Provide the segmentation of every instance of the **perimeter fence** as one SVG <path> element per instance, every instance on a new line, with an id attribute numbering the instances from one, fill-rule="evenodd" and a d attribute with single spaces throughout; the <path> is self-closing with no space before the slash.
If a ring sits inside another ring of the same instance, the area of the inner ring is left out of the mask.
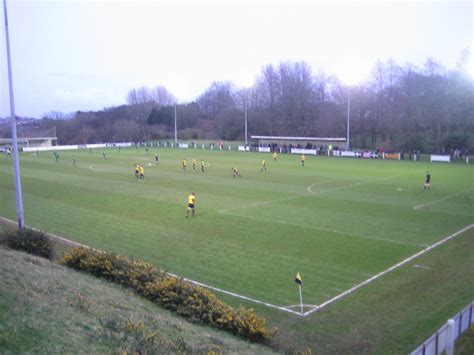
<path id="1" fill-rule="evenodd" d="M 410 355 L 437 355 L 446 352 L 446 354 L 453 354 L 454 350 L 454 341 L 464 332 L 469 329 L 474 322 L 474 299 L 462 310 L 450 319 L 435 333 L 424 342 L 415 350 Z"/>

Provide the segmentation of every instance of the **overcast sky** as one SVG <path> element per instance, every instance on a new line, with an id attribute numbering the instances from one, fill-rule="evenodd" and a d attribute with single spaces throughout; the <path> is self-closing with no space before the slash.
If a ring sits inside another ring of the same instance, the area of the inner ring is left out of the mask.
<path id="1" fill-rule="evenodd" d="M 241 2 L 219 1 L 208 2 L 196 1 L 88 1 L 84 0 L 34 1 L 7 0 L 13 65 L 14 89 L 17 115 L 40 117 L 47 111 L 73 112 L 79 110 L 96 110 L 125 103 L 127 90 L 141 86 L 163 85 L 182 102 L 193 100 L 214 81 L 229 80 L 239 85 L 250 85 L 263 66 L 284 61 L 306 61 L 316 74 L 321 68 L 348 83 L 366 79 L 376 60 L 394 59 L 398 64 L 422 65 L 429 56 L 448 68 L 454 68 L 463 48 L 473 48 L 474 1 L 392 2 L 334 2 L 245 1 Z M 2 17 L 0 44 L 1 103 L 0 116 L 9 116 L 5 36 Z"/>

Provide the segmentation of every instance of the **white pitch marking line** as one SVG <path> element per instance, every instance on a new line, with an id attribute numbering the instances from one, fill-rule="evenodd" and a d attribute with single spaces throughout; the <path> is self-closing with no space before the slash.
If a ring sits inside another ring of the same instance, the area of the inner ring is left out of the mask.
<path id="1" fill-rule="evenodd" d="M 243 209 L 270 204 L 276 202 L 285 201 L 295 199 L 301 197 L 309 196 L 311 195 L 304 193 L 306 194 L 301 194 L 279 199 L 272 200 L 260 202 L 252 203 L 253 204 L 244 205 L 236 208 L 221 210 L 217 212 L 223 214 L 228 214 L 228 212 Z"/>
<path id="2" fill-rule="evenodd" d="M 317 186 L 323 185 L 326 184 L 333 182 L 333 180 L 328 180 L 330 181 L 325 181 L 323 182 L 310 184 L 307 188 L 308 192 L 312 194 L 314 194 L 313 190 L 312 192 L 312 187 Z"/>
<path id="3" fill-rule="evenodd" d="M 104 172 L 121 173 L 126 171 L 130 171 L 130 169 L 128 168 L 121 168 L 103 169 L 95 168 L 91 165 L 89 165 L 89 169 L 93 171 L 100 172 Z M 146 167 L 152 166 L 151 167 L 154 165 L 146 165 Z M 151 164 L 150 162 L 149 164 Z"/>
<path id="4" fill-rule="evenodd" d="M 294 314 L 301 315 L 301 313 L 292 310 L 286 307 L 277 306 L 269 303 L 245 296 L 229 291 L 225 290 L 212 286 L 193 280 L 182 277 L 182 281 L 183 280 L 190 283 L 222 293 L 238 298 L 255 303 L 264 305 L 271 308 L 274 308 Z M 171 276 L 180 278 L 180 276 L 168 272 L 167 274 Z"/>
<path id="5" fill-rule="evenodd" d="M 165 274 L 175 277 L 180 278 L 185 281 L 205 288 L 209 289 L 232 296 L 238 298 L 251 302 L 264 305 L 270 308 L 274 308 L 283 311 L 295 314 L 301 316 L 301 312 L 297 312 L 285 307 L 278 306 L 273 304 L 242 295 L 229 291 L 225 290 L 212 286 L 193 280 L 187 278 L 181 277 L 175 274 L 169 272 L 165 272 Z M 104 251 L 87 246 L 56 235 L 48 233 L 45 233 L 49 236 L 55 239 L 58 239 L 71 244 L 100 252 Z M 12 220 L 2 217 L 0 219 L 14 225 L 17 223 Z M 41 231 L 33 227 L 27 227 L 36 231 Z"/>
<path id="6" fill-rule="evenodd" d="M 104 172 L 108 171 L 109 170 L 103 169 L 99 169 L 92 167 L 92 164 L 91 166 L 90 164 L 89 169 L 93 171 Z"/>
<path id="7" fill-rule="evenodd" d="M 305 197 L 317 195 L 349 188 L 359 186 L 365 184 L 374 182 L 398 177 L 407 174 L 403 173 L 405 174 L 400 174 L 368 180 L 351 184 L 328 189 L 326 190 L 322 190 L 317 192 L 311 193 L 300 194 L 284 198 L 266 201 L 258 202 L 230 209 L 223 210 L 217 211 L 220 213 L 226 213 L 230 211 L 234 211 L 242 209 L 270 204 L 277 202 L 285 201 L 294 199 L 302 197 Z"/>
<path id="8" fill-rule="evenodd" d="M 303 304 L 303 307 L 314 308 L 314 307 L 318 307 L 318 305 L 307 304 Z M 291 305 L 285 307 L 287 308 L 299 308 L 302 306 L 299 304 L 295 304 L 297 305 Z"/>
<path id="9" fill-rule="evenodd" d="M 437 200 L 432 201 L 424 204 L 415 206 L 414 209 L 417 210 L 433 204 L 447 200 L 451 198 L 470 191 L 473 190 L 472 188 L 470 189 L 464 190 Z"/>
<path id="10" fill-rule="evenodd" d="M 375 240 L 404 245 L 408 245 L 425 248 L 426 245 L 419 244 L 401 241 L 389 239 L 374 237 L 366 235 L 361 235 L 348 232 L 331 229 L 323 228 L 302 224 L 283 221 L 269 219 L 265 218 L 235 214 L 225 212 L 221 212 L 221 214 L 225 214 L 231 216 L 239 217 L 256 220 L 287 225 L 296 226 L 303 228 L 323 231 L 346 235 L 366 239 Z"/>
<path id="11" fill-rule="evenodd" d="M 304 313 L 303 316 L 307 316 L 316 311 L 321 309 L 334 302 L 344 297 L 349 294 L 381 277 L 386 274 L 404 265 L 416 258 L 437 247 L 442 244 L 472 228 L 474 224 L 471 224 L 437 242 L 406 259 L 379 273 L 349 289 L 336 296 L 321 304 L 317 307 L 311 310 Z"/>
<path id="12" fill-rule="evenodd" d="M 424 269 L 429 270 L 431 270 L 431 267 L 423 266 L 425 265 L 414 264 L 413 266 L 416 268 Z"/>
<path id="13" fill-rule="evenodd" d="M 57 239 L 61 240 L 68 243 L 72 244 L 76 246 L 83 247 L 89 249 L 93 249 L 93 248 L 70 240 L 50 233 L 44 233 L 51 237 Z M 0 217 L 0 220 L 2 220 L 10 224 L 16 225 L 16 222 L 12 220 L 2 217 Z M 35 231 L 40 232 L 44 232 L 39 230 L 33 227 L 27 227 Z"/>

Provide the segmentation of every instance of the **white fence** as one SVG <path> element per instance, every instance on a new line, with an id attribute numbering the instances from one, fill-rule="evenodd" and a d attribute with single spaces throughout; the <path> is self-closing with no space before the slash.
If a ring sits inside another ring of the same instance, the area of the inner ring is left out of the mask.
<path id="1" fill-rule="evenodd" d="M 126 142 L 121 143 L 113 143 L 91 144 L 69 145 L 62 145 L 42 147 L 27 147 L 23 148 L 23 152 L 34 152 L 39 151 L 37 152 L 49 151 L 72 150 L 95 148 L 119 147 L 131 147 L 133 143 Z"/>
<path id="2" fill-rule="evenodd" d="M 448 155 L 431 155 L 430 157 L 430 161 L 433 162 L 450 162 L 450 158 L 452 158 Z"/>
<path id="3" fill-rule="evenodd" d="M 333 156 L 338 157 L 343 157 L 364 158 L 378 158 L 378 154 L 376 152 L 366 151 L 348 151 L 335 150 L 331 151 L 333 152 L 328 151 L 328 156 L 330 156 L 332 152 L 332 157 Z"/>
<path id="4" fill-rule="evenodd" d="M 313 155 L 317 155 L 317 150 L 315 149 L 309 149 L 295 148 L 291 148 L 291 154 L 304 154 Z"/>
<path id="5" fill-rule="evenodd" d="M 474 323 L 474 301 L 471 301 L 462 311 L 457 314 L 444 325 L 415 350 L 410 355 L 437 355 L 446 351 L 447 354 L 453 354 L 454 348 L 454 341 Z"/>

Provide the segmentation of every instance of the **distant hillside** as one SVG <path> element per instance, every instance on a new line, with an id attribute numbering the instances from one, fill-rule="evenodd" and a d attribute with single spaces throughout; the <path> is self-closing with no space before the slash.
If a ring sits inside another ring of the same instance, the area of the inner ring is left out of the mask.
<path id="1" fill-rule="evenodd" d="M 270 349 L 240 340 L 226 333 L 188 322 L 135 295 L 130 291 L 125 289 L 55 264 L 47 260 L 0 247 L 0 310 L 0 352 L 5 353 L 123 353 L 204 352 L 228 352 L 252 354 L 273 353 Z"/>

